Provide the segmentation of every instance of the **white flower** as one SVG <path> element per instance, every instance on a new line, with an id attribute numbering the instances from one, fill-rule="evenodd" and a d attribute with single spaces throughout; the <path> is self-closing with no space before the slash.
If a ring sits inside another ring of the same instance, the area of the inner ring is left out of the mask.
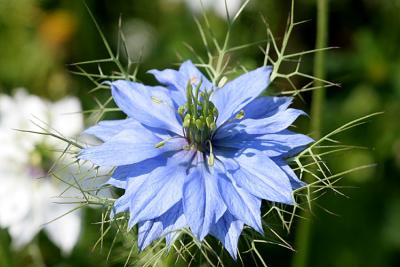
<path id="1" fill-rule="evenodd" d="M 125 37 L 125 44 L 130 58 L 134 60 L 144 59 L 148 57 L 152 51 L 156 42 L 156 32 L 154 28 L 148 23 L 143 20 L 137 19 L 131 19 L 124 22 L 122 27 L 122 31 Z"/>
<path id="2" fill-rule="evenodd" d="M 189 0 L 184 0 L 188 6 L 193 12 L 197 13 L 201 13 L 203 12 L 203 8 L 207 10 L 211 10 L 215 12 L 216 14 L 222 18 L 226 19 L 226 6 L 227 6 L 228 11 L 230 16 L 233 17 L 240 8 L 244 1 L 243 0 Z M 225 6 L 225 1 L 227 2 Z"/>
<path id="3" fill-rule="evenodd" d="M 12 244 L 16 249 L 29 243 L 36 234 L 43 228 L 49 238 L 60 248 L 63 253 L 67 254 L 71 251 L 78 240 L 81 228 L 81 215 L 79 211 L 67 213 L 75 208 L 77 204 L 58 204 L 54 202 L 69 202 L 76 201 L 76 197 L 82 197 L 80 192 L 73 188 L 68 188 L 65 183 L 47 177 L 47 171 L 56 161 L 61 154 L 55 151 L 63 151 L 67 144 L 55 138 L 43 135 L 20 132 L 14 129 L 41 131 L 31 120 L 39 122 L 41 126 L 54 130 L 67 137 L 73 137 L 79 134 L 83 128 L 83 118 L 79 101 L 72 97 L 66 98 L 54 103 L 49 102 L 36 96 L 27 94 L 25 90 L 19 88 L 14 96 L 0 95 L 0 143 L 2 147 L 0 151 L 0 227 L 7 228 L 12 239 Z M 61 179 L 74 183 L 71 175 L 72 167 L 63 171 Z M 72 158 L 64 157 L 64 163 L 71 162 Z M 65 197 L 72 198 L 66 200 Z"/>

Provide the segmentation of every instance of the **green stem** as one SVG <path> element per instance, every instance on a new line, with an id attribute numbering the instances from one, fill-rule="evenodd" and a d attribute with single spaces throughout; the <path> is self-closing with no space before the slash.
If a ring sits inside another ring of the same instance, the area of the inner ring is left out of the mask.
<path id="1" fill-rule="evenodd" d="M 177 259 L 176 254 L 174 250 L 170 250 L 168 254 L 163 261 L 163 266 L 168 267 L 170 267 L 175 266 L 176 260 Z"/>
<path id="2" fill-rule="evenodd" d="M 318 89 L 313 91 L 312 99 L 311 114 L 312 118 L 311 125 L 311 130 L 314 138 L 318 140 L 321 136 L 321 122 L 322 118 L 324 101 L 325 91 L 322 87 L 323 85 L 323 81 L 317 80 L 315 83 L 315 87 L 321 87 Z M 317 30 L 316 49 L 322 49 L 327 47 L 328 21 L 328 0 L 317 0 Z M 314 65 L 314 76 L 322 80 L 325 79 L 326 74 L 325 65 L 325 55 L 324 51 L 320 51 L 316 53 Z"/>
<path id="3" fill-rule="evenodd" d="M 10 248 L 9 243 L 6 232 L 5 230 L 0 229 L 0 266 L 9 267 L 13 266 L 12 265 L 12 260 Z"/>
<path id="4" fill-rule="evenodd" d="M 297 227 L 295 244 L 297 252 L 294 257 L 292 264 L 293 267 L 305 267 L 310 265 L 308 261 L 310 245 L 312 221 L 310 219 L 310 210 L 306 209 L 301 216 L 302 217 L 307 218 L 300 221 Z M 315 86 L 320 88 L 313 91 L 311 109 L 311 132 L 316 141 L 321 137 L 321 125 L 324 103 L 325 91 L 322 87 L 324 83 L 319 80 L 315 80 Z M 317 0 L 317 26 L 316 49 L 321 49 L 327 47 L 328 23 L 328 0 Z M 325 55 L 323 50 L 316 53 L 314 64 L 314 76 L 324 80 L 326 74 L 325 67 Z"/>
<path id="5" fill-rule="evenodd" d="M 34 265 L 38 267 L 46 267 L 46 265 L 45 263 L 37 240 L 35 240 L 28 246 L 28 250 L 32 258 Z"/>

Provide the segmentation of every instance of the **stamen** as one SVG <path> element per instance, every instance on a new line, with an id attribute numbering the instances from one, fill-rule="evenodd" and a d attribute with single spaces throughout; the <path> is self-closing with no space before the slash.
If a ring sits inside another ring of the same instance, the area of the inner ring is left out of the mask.
<path id="1" fill-rule="evenodd" d="M 208 140 L 208 141 L 210 152 L 207 163 L 208 163 L 208 164 L 211 168 L 214 164 L 215 158 L 214 159 L 213 149 L 211 141 Z"/>
<path id="2" fill-rule="evenodd" d="M 193 76 L 192 78 L 191 76 L 190 82 L 193 86 L 197 81 L 197 77 Z"/>
<path id="3" fill-rule="evenodd" d="M 225 76 L 223 76 L 218 83 L 218 87 L 220 88 L 224 86 L 228 80 L 229 79 Z"/>
<path id="4" fill-rule="evenodd" d="M 178 109 L 178 113 L 183 119 L 183 114 L 185 113 L 186 109 L 186 105 L 183 105 L 179 107 Z"/>
<path id="5" fill-rule="evenodd" d="M 161 104 L 163 101 L 160 99 L 154 96 L 151 96 L 151 100 L 155 103 L 157 104 Z"/>
<path id="6" fill-rule="evenodd" d="M 202 83 L 202 82 L 201 80 L 197 86 L 196 85 L 195 92 L 195 98 L 193 99 L 194 105 L 193 114 L 194 119 L 196 119 L 198 111 L 199 97 L 199 90 Z"/>
<path id="7" fill-rule="evenodd" d="M 245 114 L 244 110 L 242 110 L 237 114 L 236 114 L 235 118 L 239 120 L 241 120 L 245 115 Z"/>
<path id="8" fill-rule="evenodd" d="M 154 145 L 156 147 L 154 148 L 159 148 L 163 147 L 166 143 L 173 139 L 179 138 L 175 136 L 176 137 L 171 137 L 164 140 Z"/>
<path id="9" fill-rule="evenodd" d="M 155 148 L 160 148 L 164 146 L 166 142 L 164 141 L 162 141 L 160 142 L 156 144 L 155 143 Z"/>

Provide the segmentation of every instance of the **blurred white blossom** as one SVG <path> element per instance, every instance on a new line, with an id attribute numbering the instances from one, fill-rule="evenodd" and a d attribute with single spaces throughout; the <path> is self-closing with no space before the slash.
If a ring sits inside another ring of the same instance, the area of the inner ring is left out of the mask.
<path id="1" fill-rule="evenodd" d="M 153 26 L 146 22 L 142 20 L 138 19 L 130 19 L 123 23 L 122 30 L 125 37 L 125 44 L 128 52 L 131 59 L 135 60 L 144 59 L 148 57 L 153 50 L 156 39 L 156 31 Z"/>
<path id="2" fill-rule="evenodd" d="M 40 230 L 44 229 L 50 240 L 59 247 L 64 254 L 70 253 L 79 238 L 81 227 L 81 216 L 80 211 L 68 212 L 75 208 L 77 204 L 66 204 L 83 196 L 79 190 L 69 187 L 64 182 L 48 177 L 48 171 L 62 154 L 61 151 L 65 150 L 65 143 L 49 136 L 18 131 L 14 129 L 37 131 L 43 131 L 30 120 L 35 121 L 48 130 L 56 131 L 67 137 L 73 137 L 79 134 L 83 128 L 83 118 L 80 103 L 76 98 L 68 97 L 54 103 L 45 100 L 33 95 L 29 95 L 24 89 L 18 89 L 13 97 L 5 95 L 0 95 L 0 143 L 2 147 L 0 151 L 0 227 L 7 228 L 12 239 L 12 243 L 15 248 L 19 248 L 29 243 Z M 63 168 L 61 179 L 73 183 L 73 167 Z M 63 155 L 64 164 L 73 160 L 71 156 Z M 60 204 L 55 202 L 65 202 Z"/>
<path id="3" fill-rule="evenodd" d="M 240 8 L 244 1 L 242 0 L 184 0 L 184 1 L 191 10 L 195 13 L 201 14 L 204 8 L 204 10 L 210 10 L 222 18 L 226 19 L 226 10 L 228 10 L 230 16 L 233 17 Z"/>

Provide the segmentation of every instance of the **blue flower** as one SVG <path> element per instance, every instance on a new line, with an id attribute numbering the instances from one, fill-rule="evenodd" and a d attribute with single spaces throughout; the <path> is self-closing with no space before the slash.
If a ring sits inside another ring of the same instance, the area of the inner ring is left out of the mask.
<path id="1" fill-rule="evenodd" d="M 78 157 L 100 166 L 112 166 L 117 167 L 108 183 L 125 191 L 124 195 L 115 201 L 114 213 L 129 212 L 129 229 L 138 223 L 139 246 L 142 250 L 154 240 L 165 236 L 168 245 L 175 240 L 180 229 L 189 228 L 198 240 L 202 240 L 209 234 L 219 239 L 231 255 L 236 259 L 238 239 L 245 224 L 263 234 L 260 210 L 262 200 L 290 204 L 294 203 L 293 190 L 305 185 L 296 176 L 285 160 L 302 150 L 313 140 L 305 135 L 292 132 L 287 129 L 303 111 L 288 108 L 292 101 L 291 97 L 267 97 L 259 95 L 269 86 L 270 67 L 262 67 L 242 75 L 219 88 L 212 84 L 190 61 L 186 61 L 176 70 L 150 71 L 163 86 L 148 86 L 134 82 L 119 80 L 110 83 L 114 101 L 128 117 L 123 120 L 103 121 L 85 131 L 104 141 L 101 145 L 83 149 Z"/>

